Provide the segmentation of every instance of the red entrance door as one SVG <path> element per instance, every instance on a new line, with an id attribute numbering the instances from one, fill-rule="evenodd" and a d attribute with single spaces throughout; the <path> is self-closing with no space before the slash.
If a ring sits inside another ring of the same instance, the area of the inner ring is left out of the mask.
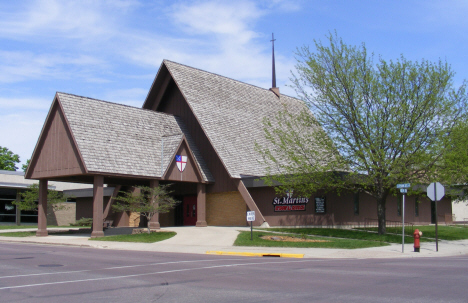
<path id="1" fill-rule="evenodd" d="M 196 225 L 197 219 L 197 209 L 196 211 L 197 197 L 195 196 L 187 196 L 183 198 L 183 225 L 186 226 L 192 226 Z"/>

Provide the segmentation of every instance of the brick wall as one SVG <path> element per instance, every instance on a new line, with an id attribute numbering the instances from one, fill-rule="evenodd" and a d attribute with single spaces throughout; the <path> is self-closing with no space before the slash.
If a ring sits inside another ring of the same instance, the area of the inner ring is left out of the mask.
<path id="1" fill-rule="evenodd" d="M 138 212 L 131 212 L 129 216 L 129 227 L 139 227 L 140 219 L 140 213 Z"/>
<path id="2" fill-rule="evenodd" d="M 47 221 L 49 225 L 67 226 L 75 222 L 76 212 L 76 203 L 72 202 L 64 202 L 59 204 L 59 209 L 55 211 L 52 209 L 51 205 L 48 205 Z"/>
<path id="3" fill-rule="evenodd" d="M 246 217 L 247 206 L 239 192 L 234 191 L 232 192 L 210 193 L 206 194 L 206 220 L 208 225 L 215 226 L 247 226 Z"/>

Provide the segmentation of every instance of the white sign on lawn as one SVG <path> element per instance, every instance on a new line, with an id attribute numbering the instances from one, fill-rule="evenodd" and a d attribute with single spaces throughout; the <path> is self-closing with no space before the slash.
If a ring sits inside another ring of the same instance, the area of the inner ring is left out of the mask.
<path id="1" fill-rule="evenodd" d="M 255 221 L 255 211 L 247 211 L 247 220 L 248 222 Z"/>
<path id="2" fill-rule="evenodd" d="M 433 201 L 439 201 L 445 194 L 445 190 L 443 186 L 438 182 L 432 182 L 427 188 L 427 196 Z"/>

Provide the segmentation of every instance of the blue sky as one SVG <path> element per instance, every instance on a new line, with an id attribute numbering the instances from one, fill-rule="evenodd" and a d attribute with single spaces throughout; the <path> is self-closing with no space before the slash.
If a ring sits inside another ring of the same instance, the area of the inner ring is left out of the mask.
<path id="1" fill-rule="evenodd" d="M 23 163 L 30 157 L 56 91 L 70 93 L 140 107 L 163 59 L 168 59 L 266 88 L 271 87 L 271 32 L 275 33 L 276 45 L 277 84 L 283 93 L 295 96 L 294 90 L 287 87 L 295 63 L 294 52 L 296 48 L 305 45 L 313 46 L 313 39 L 325 41 L 325 35 L 334 30 L 348 44 L 358 45 L 364 42 L 368 50 L 388 60 L 397 58 L 402 54 L 409 60 L 427 59 L 431 61 L 446 60 L 456 72 L 455 84 L 459 86 L 468 74 L 468 1 L 345 1 L 308 1 L 304 0 L 236 1 L 124 1 L 7 1 L 0 0 L 0 145 L 18 154 Z"/>

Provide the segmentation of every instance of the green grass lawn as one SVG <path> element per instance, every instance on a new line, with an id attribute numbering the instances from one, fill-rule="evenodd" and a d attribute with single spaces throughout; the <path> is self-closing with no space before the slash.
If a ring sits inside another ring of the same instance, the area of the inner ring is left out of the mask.
<path id="1" fill-rule="evenodd" d="M 468 226 L 448 226 L 442 225 L 444 226 L 438 225 L 438 238 L 442 240 L 461 240 L 468 239 Z M 434 224 L 429 226 L 414 226 L 414 229 L 418 229 L 423 232 L 421 240 L 428 240 L 426 238 L 435 239 L 435 228 Z M 387 233 L 397 233 L 401 234 L 403 228 L 399 227 L 393 227 L 391 228 L 387 228 Z M 405 235 L 411 235 L 412 237 L 412 232 L 410 228 L 405 228 Z M 373 230 L 377 231 L 377 227 Z"/>
<path id="2" fill-rule="evenodd" d="M 329 228 L 269 228 L 268 231 L 275 231 L 289 233 L 309 235 L 326 237 L 339 238 L 373 241 L 391 243 L 401 243 L 402 238 L 401 235 L 394 235 L 390 234 L 382 235 L 377 235 L 379 234 L 360 230 L 341 229 Z M 405 236 L 405 243 L 413 243 L 413 236 Z M 428 241 L 432 241 L 429 239 L 422 239 L 421 242 Z"/>
<path id="3" fill-rule="evenodd" d="M 13 225 L 0 225 L 0 230 L 19 229 L 36 229 L 38 228 L 37 225 L 19 225 L 21 226 Z M 51 228 L 89 228 L 92 226 L 61 226 L 49 225 L 46 227 Z"/>
<path id="4" fill-rule="evenodd" d="M 316 237 L 305 236 L 301 234 L 273 234 L 269 232 L 259 231 L 253 231 L 253 239 L 252 241 L 250 232 L 244 231 L 239 234 L 234 244 L 236 246 L 250 246 L 273 247 L 284 247 L 307 248 L 332 248 L 351 249 L 384 246 L 390 245 L 388 243 L 377 241 L 360 240 Z M 260 237 L 264 236 L 289 236 L 296 237 L 301 239 L 305 238 L 315 240 L 325 240 L 328 242 L 300 242 L 278 241 L 267 240 Z"/>
<path id="5" fill-rule="evenodd" d="M 127 242 L 133 242 L 152 243 L 162 241 L 173 237 L 177 234 L 174 232 L 153 232 L 149 234 L 145 233 L 130 235 L 115 235 L 89 239 L 89 240 L 104 241 Z"/>
<path id="6" fill-rule="evenodd" d="M 4 237 L 2 236 L 9 237 L 25 237 L 34 236 L 36 235 L 36 231 L 24 231 L 22 232 L 10 232 L 0 233 L 0 237 Z"/>

